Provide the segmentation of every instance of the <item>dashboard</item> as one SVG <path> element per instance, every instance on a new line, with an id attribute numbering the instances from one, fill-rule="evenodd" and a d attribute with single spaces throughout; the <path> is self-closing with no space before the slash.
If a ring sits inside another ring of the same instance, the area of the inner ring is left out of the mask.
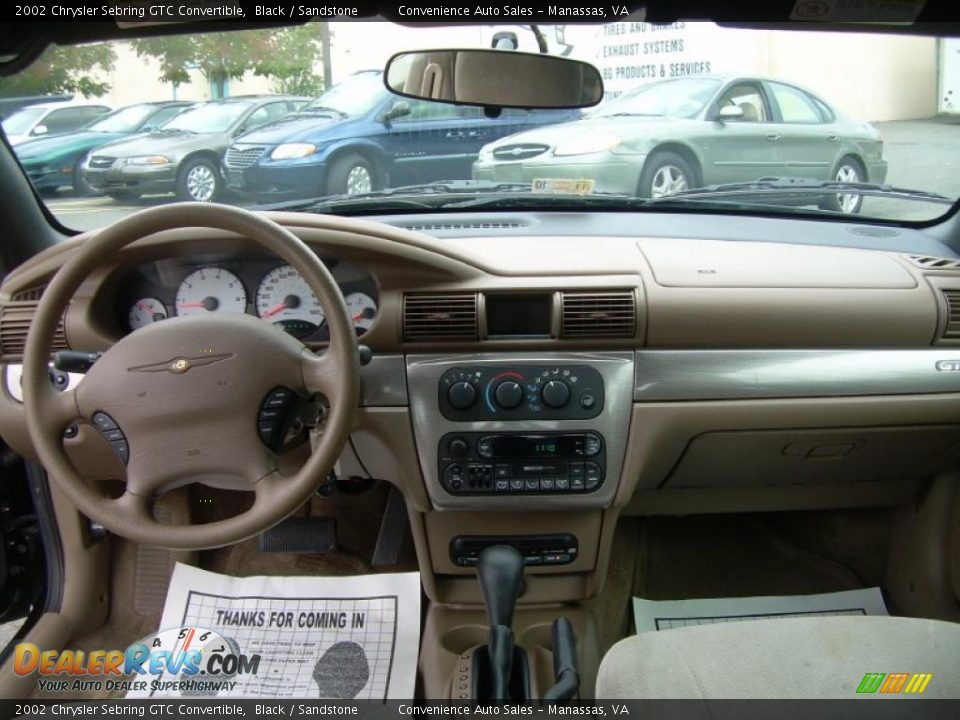
<path id="1" fill-rule="evenodd" d="M 275 259 L 264 257 L 213 254 L 163 258 L 123 270 L 116 279 L 112 297 L 105 301 L 112 306 L 113 318 L 123 335 L 150 324 L 172 318 L 215 312 L 246 313 L 280 326 L 291 335 L 305 341 L 318 342 L 327 340 L 329 336 L 325 320 L 325 310 L 300 274 L 291 267 Z M 340 288 L 358 336 L 365 334 L 377 320 L 378 294 L 376 282 L 368 272 L 357 265 L 325 257 L 324 262 Z"/>

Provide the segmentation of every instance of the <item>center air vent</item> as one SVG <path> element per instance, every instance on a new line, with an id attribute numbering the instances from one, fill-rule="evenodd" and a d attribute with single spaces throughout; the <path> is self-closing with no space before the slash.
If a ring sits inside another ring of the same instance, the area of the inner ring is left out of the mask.
<path id="1" fill-rule="evenodd" d="M 561 338 L 601 338 L 632 337 L 636 331 L 636 306 L 634 292 L 630 290 L 621 291 L 571 292 L 562 292 Z"/>
<path id="2" fill-rule="evenodd" d="M 949 340 L 955 340 L 960 339 L 960 290 L 943 290 L 942 292 L 945 303 L 946 313 L 946 320 L 943 331 L 942 338 Z"/>
<path id="3" fill-rule="evenodd" d="M 486 230 L 515 229 L 525 227 L 525 224 L 518 221 L 512 221 L 479 220 L 473 221 L 430 222 L 416 223 L 398 223 L 394 225 L 402 229 L 421 232 L 436 231 Z"/>
<path id="4" fill-rule="evenodd" d="M 405 340 L 410 341 L 445 340 L 474 340 L 478 338 L 477 293 L 470 293 L 439 294 L 405 294 L 404 299 L 403 327 Z"/>

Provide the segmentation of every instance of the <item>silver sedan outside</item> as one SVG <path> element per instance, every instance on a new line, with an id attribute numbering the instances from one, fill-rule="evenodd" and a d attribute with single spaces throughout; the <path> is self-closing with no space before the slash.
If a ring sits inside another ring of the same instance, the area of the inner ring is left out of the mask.
<path id="1" fill-rule="evenodd" d="M 503 181 L 583 180 L 590 191 L 645 197 L 660 197 L 700 186 L 755 180 L 773 176 L 849 182 L 885 182 L 887 170 L 880 133 L 868 123 L 850 119 L 811 92 L 792 83 L 766 78 L 710 75 L 679 78 L 644 85 L 608 101 L 579 120 L 515 134 L 483 147 L 473 167 L 473 179 Z M 826 196 L 819 203 L 828 209 L 849 213 L 859 212 L 863 197 L 852 193 Z"/>

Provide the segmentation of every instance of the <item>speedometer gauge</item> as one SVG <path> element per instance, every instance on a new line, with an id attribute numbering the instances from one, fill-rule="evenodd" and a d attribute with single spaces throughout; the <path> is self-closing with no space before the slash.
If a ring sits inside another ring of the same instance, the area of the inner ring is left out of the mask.
<path id="1" fill-rule="evenodd" d="M 128 315 L 128 324 L 131 330 L 135 330 L 145 326 L 153 322 L 165 319 L 167 316 L 167 312 L 166 308 L 160 300 L 152 297 L 146 297 L 136 301 L 130 309 Z"/>
<path id="2" fill-rule="evenodd" d="M 354 292 L 349 294 L 344 298 L 350 315 L 358 334 L 361 334 L 369 329 L 375 320 L 377 308 L 375 301 L 367 294 L 360 292 Z"/>
<path id="3" fill-rule="evenodd" d="M 300 273 L 288 265 L 283 265 L 267 273 L 261 281 L 256 294 L 256 312 L 260 318 L 282 326 L 292 334 L 302 338 L 309 335 L 322 325 L 325 319 L 324 312 L 318 299 Z"/>
<path id="4" fill-rule="evenodd" d="M 181 282 L 176 295 L 176 315 L 181 316 L 197 315 L 206 312 L 232 312 L 241 313 L 245 312 L 247 299 L 246 292 L 240 279 L 230 271 L 217 267 L 207 267 L 194 271 Z"/>

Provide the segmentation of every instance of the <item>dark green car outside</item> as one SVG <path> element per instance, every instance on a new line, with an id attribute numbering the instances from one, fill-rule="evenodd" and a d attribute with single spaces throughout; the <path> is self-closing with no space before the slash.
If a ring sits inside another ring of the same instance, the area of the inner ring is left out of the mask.
<path id="1" fill-rule="evenodd" d="M 184 101 L 168 101 L 136 104 L 119 109 L 100 118 L 78 131 L 49 137 L 42 137 L 19 144 L 14 149 L 30 180 L 38 191 L 52 191 L 68 187 L 79 194 L 91 194 L 91 190 L 83 180 L 81 169 L 82 162 L 91 151 L 107 143 L 150 131 L 172 119 L 196 103 Z"/>

